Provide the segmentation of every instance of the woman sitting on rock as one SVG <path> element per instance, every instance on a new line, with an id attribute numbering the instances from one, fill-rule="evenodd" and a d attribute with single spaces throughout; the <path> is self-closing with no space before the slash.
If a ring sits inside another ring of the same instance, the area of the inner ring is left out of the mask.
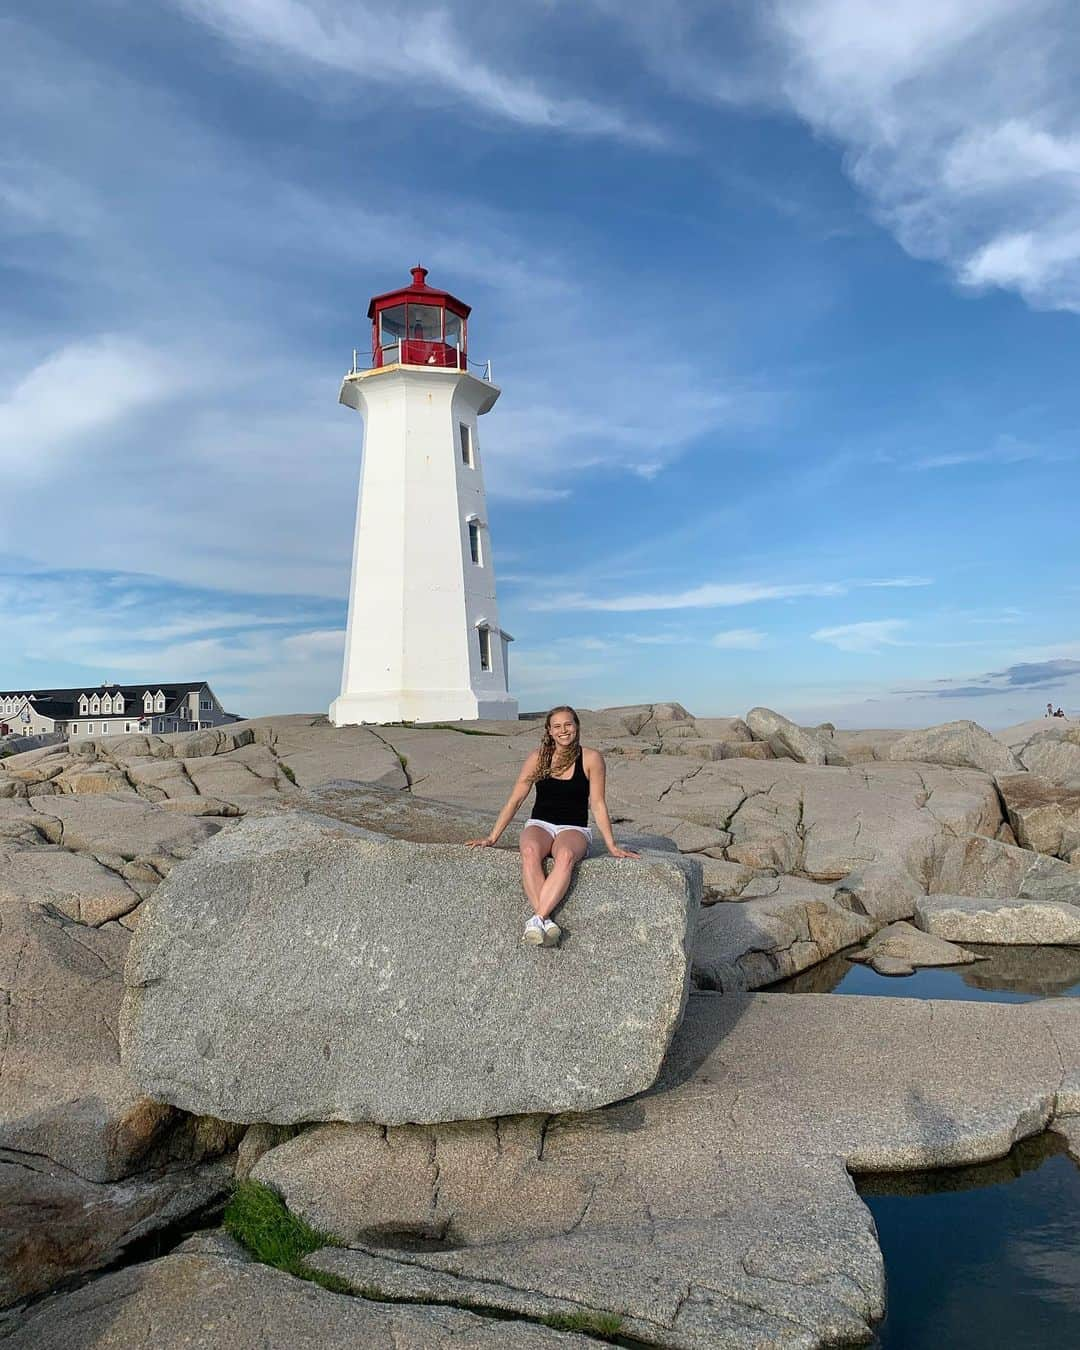
<path id="1" fill-rule="evenodd" d="M 532 814 L 523 827 L 519 843 L 524 891 L 534 913 L 527 923 L 521 940 L 532 945 L 557 946 L 562 930 L 549 918 L 567 892 L 575 865 L 587 854 L 593 836 L 587 821 L 590 804 L 609 853 L 615 858 L 635 858 L 641 855 L 619 847 L 614 839 L 605 797 L 605 762 L 600 752 L 580 745 L 580 721 L 574 708 L 565 705 L 554 708 L 546 715 L 541 746 L 527 757 L 509 798 L 487 838 L 467 841 L 472 847 L 494 846 L 535 784 L 536 794 Z M 550 854 L 554 862 L 549 874 L 545 876 L 543 861 Z"/>

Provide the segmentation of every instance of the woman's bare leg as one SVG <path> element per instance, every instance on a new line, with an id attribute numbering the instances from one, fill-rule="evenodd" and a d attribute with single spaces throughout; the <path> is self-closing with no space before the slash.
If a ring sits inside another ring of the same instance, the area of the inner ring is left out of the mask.
<path id="1" fill-rule="evenodd" d="M 547 831 L 537 826 L 528 826 L 522 831 L 519 843 L 522 865 L 522 884 L 527 898 L 535 914 L 539 912 L 540 893 L 545 882 L 543 862 L 551 851 L 554 840 Z"/>
<path id="2" fill-rule="evenodd" d="M 552 869 L 543 882 L 534 911 L 546 920 L 563 899 L 569 887 L 574 867 L 588 852 L 589 842 L 585 835 L 576 830 L 564 830 L 551 842 Z"/>

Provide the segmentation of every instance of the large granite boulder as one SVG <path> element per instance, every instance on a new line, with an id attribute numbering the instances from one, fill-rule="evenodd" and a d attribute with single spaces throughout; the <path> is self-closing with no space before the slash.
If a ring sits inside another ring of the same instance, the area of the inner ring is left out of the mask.
<path id="1" fill-rule="evenodd" d="M 968 720 L 960 720 L 912 732 L 894 741 L 888 748 L 888 758 L 897 761 L 908 761 L 979 770 L 992 775 L 1014 773 L 1023 767 L 1007 746 L 975 722 Z"/>
<path id="2" fill-rule="evenodd" d="M 1021 897 L 1057 901 L 1080 905 L 1080 868 L 1059 859 L 978 835 L 954 837 L 944 848 L 929 889 L 935 894 L 990 897 L 1003 899 Z"/>
<path id="3" fill-rule="evenodd" d="M 999 739 L 1009 746 L 1024 768 L 1056 785 L 1080 790 L 1080 726 L 1070 720 L 1042 718 L 1023 723 L 999 733 Z"/>
<path id="4" fill-rule="evenodd" d="M 841 906 L 835 901 L 833 888 L 793 877 L 761 878 L 744 887 L 740 900 L 714 904 L 704 912 L 695 941 L 693 975 L 697 987 L 725 992 L 759 988 L 798 973 L 842 949 L 869 937 L 878 926 L 873 920 Z"/>
<path id="5" fill-rule="evenodd" d="M 801 763 L 823 765 L 827 763 L 828 753 L 825 736 L 820 732 L 803 728 L 773 710 L 762 707 L 755 707 L 748 712 L 745 721 L 755 740 L 767 742 L 778 758 L 789 758 Z"/>
<path id="6" fill-rule="evenodd" d="M 1067 860 L 1080 846 L 1080 788 L 1069 789 L 1055 784 L 1034 773 L 1027 772 L 1020 774 L 1003 776 L 998 779 L 998 784 L 1016 840 L 1023 847 Z"/>
<path id="7" fill-rule="evenodd" d="M 565 933 L 560 948 L 530 948 L 519 941 L 526 907 L 521 895 L 518 859 L 505 851 L 410 843 L 298 811 L 248 819 L 211 840 L 194 858 L 176 867 L 147 904 L 132 943 L 121 1029 L 124 1064 L 141 1089 L 157 1100 L 231 1121 L 285 1123 L 316 1120 L 433 1121 L 492 1116 L 509 1112 L 581 1110 L 640 1092 L 654 1080 L 682 1013 L 689 978 L 689 948 L 701 896 L 700 870 L 674 855 L 584 861 L 558 917 Z"/>

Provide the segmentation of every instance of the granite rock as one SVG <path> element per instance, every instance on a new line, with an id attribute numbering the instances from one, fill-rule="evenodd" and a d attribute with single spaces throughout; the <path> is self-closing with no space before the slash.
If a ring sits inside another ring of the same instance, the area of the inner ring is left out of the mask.
<path id="1" fill-rule="evenodd" d="M 973 721 L 959 720 L 912 732 L 895 740 L 888 748 L 888 757 L 895 761 L 909 761 L 953 767 L 976 769 L 992 775 L 1014 773 L 1023 767 L 1009 749 L 990 733 Z"/>
<path id="2" fill-rule="evenodd" d="M 821 733 L 800 727 L 778 713 L 763 707 L 755 707 L 746 714 L 746 722 L 755 740 L 767 742 L 777 757 L 789 758 L 801 763 L 823 766 L 827 761 L 826 738 Z"/>
<path id="3" fill-rule="evenodd" d="M 919 901 L 916 908 L 916 923 L 927 932 L 951 941 L 1030 945 L 1080 945 L 1080 905 L 1021 897 L 992 899 L 952 895 L 934 894 Z"/>
<path id="4" fill-rule="evenodd" d="M 682 1012 L 689 980 L 689 947 L 701 897 L 700 870 L 672 853 L 633 860 L 585 860 L 557 917 L 565 933 L 559 949 L 531 948 L 519 942 L 524 914 L 517 858 L 500 850 L 472 851 L 456 845 L 416 845 L 299 812 L 245 820 L 217 837 L 171 874 L 142 911 L 127 967 L 121 1038 L 127 1070 L 149 1097 L 231 1121 L 285 1124 L 316 1120 L 426 1121 L 490 1116 L 514 1111 L 583 1109 L 641 1091 L 653 1081 Z"/>
<path id="5" fill-rule="evenodd" d="M 228 1244 L 201 1241 L 162 1258 L 114 1272 L 81 1289 L 46 1300 L 30 1309 L 4 1343 L 11 1350 L 202 1350 L 266 1350 L 270 1347 L 292 1350 L 434 1350 L 600 1350 L 601 1341 L 536 1325 L 495 1320 L 456 1308 L 389 1303 L 333 1293 L 284 1272 L 252 1261 Z"/>
<path id="6" fill-rule="evenodd" d="M 909 975 L 918 967 L 934 967 L 971 964 L 980 959 L 972 952 L 901 920 L 889 925 L 871 937 L 861 951 L 847 954 L 849 960 L 869 964 L 881 974 L 896 975 Z"/>

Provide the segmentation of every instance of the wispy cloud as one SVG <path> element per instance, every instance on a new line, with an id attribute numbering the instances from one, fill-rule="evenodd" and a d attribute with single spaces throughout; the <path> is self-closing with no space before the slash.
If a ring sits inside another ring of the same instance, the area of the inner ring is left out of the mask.
<path id="1" fill-rule="evenodd" d="M 295 80 L 298 63 L 316 72 L 333 72 L 365 88 L 384 85 L 397 96 L 407 87 L 409 107 L 418 99 L 432 109 L 451 104 L 526 127 L 580 136 L 614 138 L 648 146 L 661 146 L 667 138 L 654 124 L 637 120 L 616 106 L 578 95 L 567 88 L 545 87 L 525 69 L 500 69 L 482 54 L 489 51 L 497 28 L 474 23 L 469 33 L 458 30 L 459 13 L 437 5 L 383 5 L 354 0 L 345 7 L 330 0 L 173 0 L 179 8 L 223 37 L 242 62 L 269 61 L 277 74 Z M 401 107 L 399 97 L 389 99 L 390 110 Z"/>
<path id="2" fill-rule="evenodd" d="M 731 583 L 707 583 L 684 590 L 671 592 L 644 592 L 612 596 L 591 596 L 580 592 L 557 595 L 532 601 L 528 607 L 534 610 L 577 610 L 621 612 L 716 608 L 745 605 L 762 601 L 795 599 L 806 597 L 833 597 L 846 595 L 852 590 L 861 588 L 900 587 L 930 585 L 929 578 L 899 578 L 865 581 L 774 583 L 747 582 Z"/>
<path id="3" fill-rule="evenodd" d="M 1026 462 L 1055 459 L 1061 457 L 1043 447 L 1026 443 L 1011 436 L 1001 436 L 994 445 L 980 449 L 947 451 L 903 460 L 900 466 L 907 470 L 937 470 L 971 465 L 1008 466 Z"/>
<path id="4" fill-rule="evenodd" d="M 751 629 L 732 629 L 716 633 L 710 640 L 710 645 L 722 649 L 735 649 L 756 650 L 761 648 L 767 640 L 767 634 L 763 631 Z"/>
<path id="5" fill-rule="evenodd" d="M 863 654 L 878 654 L 885 648 L 903 645 L 900 635 L 908 626 L 907 621 L 895 619 L 864 621 L 819 629 L 811 634 L 813 640 L 829 644 L 842 651 Z"/>
<path id="6" fill-rule="evenodd" d="M 191 378 L 190 366 L 171 372 L 164 354 L 139 341 L 110 333 L 57 350 L 24 374 L 0 398 L 0 468 L 24 478 L 56 469 L 58 460 L 74 451 L 88 434 L 112 429 L 133 413 L 163 399 L 181 394 Z"/>
<path id="7" fill-rule="evenodd" d="M 718 102 L 790 108 L 816 131 L 843 147 L 845 167 L 876 215 L 911 255 L 945 264 L 960 285 L 978 290 L 994 287 L 1017 292 L 1034 306 L 1080 310 L 1080 207 L 1075 190 L 1080 156 L 1080 101 L 1075 80 L 1075 23 L 1071 0 L 1041 0 L 1022 6 L 1011 0 L 909 0 L 890 8 L 844 0 L 766 0 L 740 10 L 741 24 L 722 23 L 711 0 L 658 0 L 646 13 L 596 0 L 638 43 L 643 59 L 665 74 L 679 92 Z"/>

